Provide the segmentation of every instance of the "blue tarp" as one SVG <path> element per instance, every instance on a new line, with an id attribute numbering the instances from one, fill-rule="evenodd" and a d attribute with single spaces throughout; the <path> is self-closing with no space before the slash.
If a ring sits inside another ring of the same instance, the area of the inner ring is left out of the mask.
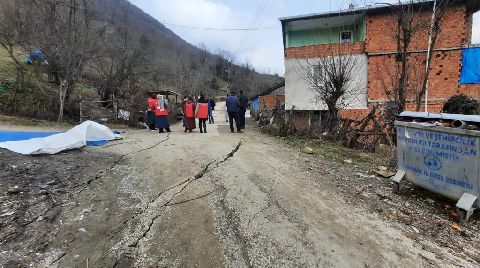
<path id="1" fill-rule="evenodd" d="M 464 48 L 462 52 L 462 70 L 460 82 L 462 84 L 480 84 L 480 47 L 476 47 L 472 48 Z"/>
<path id="2" fill-rule="evenodd" d="M 255 98 L 251 100 L 251 109 L 254 111 L 252 112 L 257 112 L 259 107 L 259 97 L 255 97 Z"/>
<path id="3" fill-rule="evenodd" d="M 27 140 L 35 138 L 42 138 L 56 134 L 63 133 L 61 132 L 33 132 L 11 131 L 6 131 L 0 130 L 0 142 L 13 141 L 18 141 Z M 102 146 L 108 143 L 108 141 L 88 141 L 86 146 Z M 115 135 L 120 133 L 114 131 Z"/>

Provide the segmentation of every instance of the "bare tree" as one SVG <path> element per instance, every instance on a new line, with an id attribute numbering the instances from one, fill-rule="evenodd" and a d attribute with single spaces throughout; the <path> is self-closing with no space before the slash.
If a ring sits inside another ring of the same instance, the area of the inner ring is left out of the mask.
<path id="1" fill-rule="evenodd" d="M 16 92 L 23 90 L 25 78 L 24 78 L 26 70 L 22 63 L 22 59 L 19 59 L 14 50 L 25 45 L 24 39 L 26 32 L 30 26 L 29 23 L 28 16 L 30 16 L 31 8 L 32 4 L 22 1 L 16 3 L 6 0 L 2 0 L 0 3 L 0 46 L 4 48 L 15 64 L 16 73 L 15 86 Z"/>
<path id="2" fill-rule="evenodd" d="M 111 100 L 113 96 L 119 97 L 119 89 L 123 86 L 126 81 L 135 76 L 145 75 L 151 72 L 149 57 L 153 54 L 151 41 L 145 35 L 132 33 L 131 29 L 127 27 L 121 27 L 120 25 L 128 25 L 128 19 L 125 13 L 122 24 L 115 23 L 110 25 L 109 29 L 102 40 L 97 51 L 98 55 L 95 56 L 86 67 L 89 72 L 96 74 L 95 79 L 97 87 L 97 91 L 102 101 Z"/>
<path id="3" fill-rule="evenodd" d="M 357 78 L 361 71 L 358 57 L 351 55 L 332 54 L 331 56 L 314 59 L 307 59 L 303 62 L 298 64 L 297 74 L 311 87 L 315 95 L 315 100 L 318 104 L 327 106 L 327 115 L 322 121 L 323 128 L 329 131 L 333 131 L 339 120 L 339 111 L 342 109 L 352 105 L 362 90 L 356 82 Z"/>
<path id="4" fill-rule="evenodd" d="M 223 88 L 226 83 L 253 93 L 263 83 L 271 83 L 274 77 L 257 73 L 249 66 L 238 66 L 238 60 L 231 52 L 219 51 L 220 56 L 210 52 L 202 45 L 198 49 L 183 41 L 161 24 L 147 17 L 126 0 L 0 0 L 0 48 L 5 48 L 10 54 L 17 68 L 17 89 L 23 87 L 23 74 L 29 74 L 31 69 L 36 72 L 42 70 L 48 74 L 49 81 L 58 86 L 58 102 L 48 97 L 51 107 L 59 107 L 58 120 L 62 121 L 65 113 L 72 116 L 76 111 L 76 103 L 72 101 L 77 97 L 75 90 L 77 83 L 85 84 L 89 88 L 95 88 L 100 98 L 106 100 L 113 95 L 120 98 L 141 99 L 143 94 L 137 94 L 147 88 L 166 88 L 181 92 L 194 94 L 213 88 Z M 39 49 L 49 63 L 40 69 L 36 66 L 25 70 L 20 58 L 23 54 Z M 51 86 L 42 81 L 44 76 L 36 75 L 40 82 L 32 85 L 38 97 L 47 95 L 51 97 Z"/>
<path id="5" fill-rule="evenodd" d="M 65 104 L 73 90 L 88 60 L 92 59 L 97 52 L 97 46 L 101 36 L 105 33 L 105 28 L 95 22 L 99 14 L 95 13 L 95 0 L 47 0 L 43 1 L 35 1 L 35 24 L 29 33 L 29 46 L 41 48 L 49 62 L 49 72 L 54 76 L 59 88 L 59 108 L 58 121 L 62 123 L 65 109 Z"/>
<path id="6" fill-rule="evenodd" d="M 397 22 L 395 36 L 397 43 L 397 68 L 399 69 L 398 84 L 398 89 L 396 90 L 398 97 L 394 98 L 398 100 L 398 111 L 399 113 L 405 110 L 408 96 L 408 78 L 410 65 L 409 64 L 409 56 L 411 43 L 415 35 L 428 27 L 428 21 L 418 18 L 419 14 L 423 11 L 423 5 L 418 4 L 418 1 L 411 0 L 403 2 L 399 0 L 397 4 L 393 6 L 397 18 Z"/>
<path id="7" fill-rule="evenodd" d="M 448 15 L 449 6 L 450 6 L 453 0 L 439 0 L 434 5 L 431 11 L 433 15 L 429 29 L 429 46 L 428 48 L 425 73 L 423 81 L 421 90 L 418 92 L 418 96 L 416 98 L 416 111 L 419 111 L 422 103 L 422 98 L 424 98 L 428 88 L 428 84 L 431 68 L 430 68 L 432 60 L 438 37 L 441 32 L 442 28 L 442 22 L 446 15 Z"/>

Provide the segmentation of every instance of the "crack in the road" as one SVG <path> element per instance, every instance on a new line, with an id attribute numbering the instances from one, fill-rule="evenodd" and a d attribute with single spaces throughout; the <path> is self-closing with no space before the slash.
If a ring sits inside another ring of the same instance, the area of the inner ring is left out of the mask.
<path id="1" fill-rule="evenodd" d="M 125 224 L 146 212 L 152 205 L 160 199 L 163 195 L 169 191 L 174 189 L 180 187 L 166 202 L 157 208 L 159 210 L 182 203 L 200 199 L 211 194 L 212 193 L 189 200 L 173 203 L 174 199 L 180 194 L 192 183 L 204 177 L 208 172 L 212 170 L 212 165 L 215 168 L 224 163 L 229 159 L 235 155 L 235 154 L 240 148 L 244 140 L 240 140 L 233 150 L 224 157 L 220 159 L 216 159 L 206 164 L 203 169 L 192 177 L 189 178 L 168 188 L 157 195 L 156 198 L 147 204 L 147 206 L 139 212 L 134 215 L 128 220 L 123 223 Z M 131 244 L 130 242 L 128 246 L 132 248 L 136 248 L 141 241 L 149 234 L 153 225 L 158 218 L 161 217 L 164 211 L 162 211 L 149 220 L 147 227 L 143 230 L 139 237 L 137 237 Z M 115 263 L 119 262 L 117 260 Z"/>
<path id="2" fill-rule="evenodd" d="M 240 219 L 231 208 L 229 208 L 225 202 L 226 196 L 228 192 L 224 185 L 218 184 L 217 180 L 214 184 L 215 190 L 221 193 L 222 197 L 217 202 L 217 204 L 220 208 L 224 215 L 223 216 L 225 224 L 221 225 L 228 230 L 223 234 L 227 237 L 231 237 L 229 234 L 233 235 L 232 239 L 234 240 L 236 245 L 238 245 L 238 249 L 236 252 L 240 251 L 240 254 L 243 259 L 243 263 L 248 267 L 252 267 L 252 263 L 247 249 L 251 247 L 248 241 L 246 236 L 243 235 L 240 229 Z M 232 254 L 231 258 L 235 259 Z"/>
<path id="3" fill-rule="evenodd" d="M 248 222 L 247 227 L 248 228 L 253 220 L 261 213 L 262 213 L 268 209 L 273 206 L 273 203 L 271 202 L 273 198 L 272 196 L 273 188 L 275 183 L 275 179 L 272 179 L 272 183 L 269 190 L 268 191 L 264 191 L 262 188 L 257 185 L 261 191 L 267 195 L 268 195 L 268 200 L 267 205 L 262 208 L 258 211 L 250 218 Z"/>
<path id="4" fill-rule="evenodd" d="M 90 179 L 85 183 L 80 186 L 75 187 L 75 188 L 83 186 L 83 189 L 76 193 L 77 195 L 85 190 L 85 186 L 89 185 L 93 182 L 101 178 L 111 171 L 125 158 L 131 155 L 138 154 L 138 153 L 153 149 L 157 147 L 170 139 L 170 133 L 167 133 L 167 134 L 166 138 L 148 147 L 135 151 L 130 152 L 122 155 L 112 163 L 112 165 L 108 168 L 100 172 L 94 177 Z"/>
<path id="5" fill-rule="evenodd" d="M 49 264 L 50 266 L 53 265 L 59 261 L 65 256 L 67 255 L 67 252 L 64 252 L 62 253 L 54 260 Z"/>
<path id="6" fill-rule="evenodd" d="M 305 222 L 302 221 L 294 212 L 288 211 L 285 207 L 280 204 L 279 200 L 283 199 L 274 193 L 273 188 L 275 180 L 272 181 L 272 184 L 269 188 L 256 181 L 249 178 L 250 181 L 255 184 L 260 191 L 264 193 L 268 196 L 268 205 L 263 209 L 256 213 L 249 221 L 249 226 L 252 221 L 257 217 L 259 213 L 267 209 L 272 207 L 276 207 L 286 218 L 290 222 L 297 225 L 301 231 L 303 238 L 296 238 L 300 241 L 306 245 L 313 243 L 308 240 L 307 234 L 310 229 Z"/>
<path id="7" fill-rule="evenodd" d="M 186 203 L 197 200 L 204 198 L 212 194 L 213 194 L 213 192 L 210 192 L 203 194 L 199 196 L 189 199 L 180 201 L 173 203 L 172 203 L 166 206 L 173 206 Z"/>
<path id="8" fill-rule="evenodd" d="M 86 186 L 97 180 L 101 178 L 116 167 L 125 157 L 142 152 L 153 149 L 157 147 L 170 139 L 170 135 L 168 132 L 166 138 L 152 145 L 142 149 L 124 154 L 114 161 L 110 167 L 96 174 L 95 177 L 90 179 L 84 183 L 80 185 L 73 187 L 72 190 L 79 187 L 83 187 L 81 190 L 75 193 L 77 195 L 84 191 Z M 47 209 L 44 213 L 20 226 L 22 229 L 29 225 L 37 221 L 39 217 L 43 217 L 51 211 L 59 206 L 66 204 L 66 202 L 59 202 L 61 203 L 54 202 L 54 204 Z M 62 259 L 68 252 L 64 253 L 58 258 L 53 262 L 49 265 L 52 265 Z M 10 233 L 0 239 L 2 241 L 11 236 L 16 234 L 18 232 L 14 232 Z"/>

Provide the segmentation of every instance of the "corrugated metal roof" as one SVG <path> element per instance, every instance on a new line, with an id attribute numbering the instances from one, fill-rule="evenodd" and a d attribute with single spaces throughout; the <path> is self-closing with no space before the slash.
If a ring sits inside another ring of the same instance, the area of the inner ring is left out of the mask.
<path id="1" fill-rule="evenodd" d="M 398 4 L 380 3 L 376 3 L 378 4 L 362 6 L 356 8 L 325 12 L 321 13 L 315 13 L 303 15 L 286 17 L 279 18 L 280 21 L 289 21 L 302 20 L 318 18 L 327 17 L 339 16 L 358 13 L 366 12 L 375 10 L 379 10 L 391 7 L 392 6 L 398 6 Z M 420 4 L 433 3 L 435 0 L 415 0 L 413 4 Z M 410 2 L 407 3 L 410 4 Z"/>
<path id="2" fill-rule="evenodd" d="M 251 98 L 251 100 L 252 100 L 260 96 L 264 96 L 269 94 L 283 87 L 285 87 L 285 81 L 283 81 L 281 82 L 273 85 L 273 86 L 259 94 Z"/>

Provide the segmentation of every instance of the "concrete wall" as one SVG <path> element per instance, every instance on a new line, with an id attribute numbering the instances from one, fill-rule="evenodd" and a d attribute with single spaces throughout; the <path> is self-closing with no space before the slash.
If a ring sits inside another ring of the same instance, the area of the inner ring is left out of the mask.
<path id="1" fill-rule="evenodd" d="M 285 64 L 286 72 L 285 76 L 286 84 L 285 96 L 286 100 L 286 109 L 291 109 L 294 105 L 296 110 L 326 110 L 325 104 L 316 102 L 315 93 L 304 79 L 300 73 L 306 71 L 303 66 L 307 66 L 307 59 L 285 59 Z M 358 64 L 358 73 L 355 80 L 352 84 L 352 88 L 360 88 L 361 92 L 354 98 L 347 100 L 349 104 L 348 108 L 352 109 L 367 108 L 367 80 L 368 74 L 367 57 L 364 55 L 356 55 L 353 57 L 357 57 Z"/>

